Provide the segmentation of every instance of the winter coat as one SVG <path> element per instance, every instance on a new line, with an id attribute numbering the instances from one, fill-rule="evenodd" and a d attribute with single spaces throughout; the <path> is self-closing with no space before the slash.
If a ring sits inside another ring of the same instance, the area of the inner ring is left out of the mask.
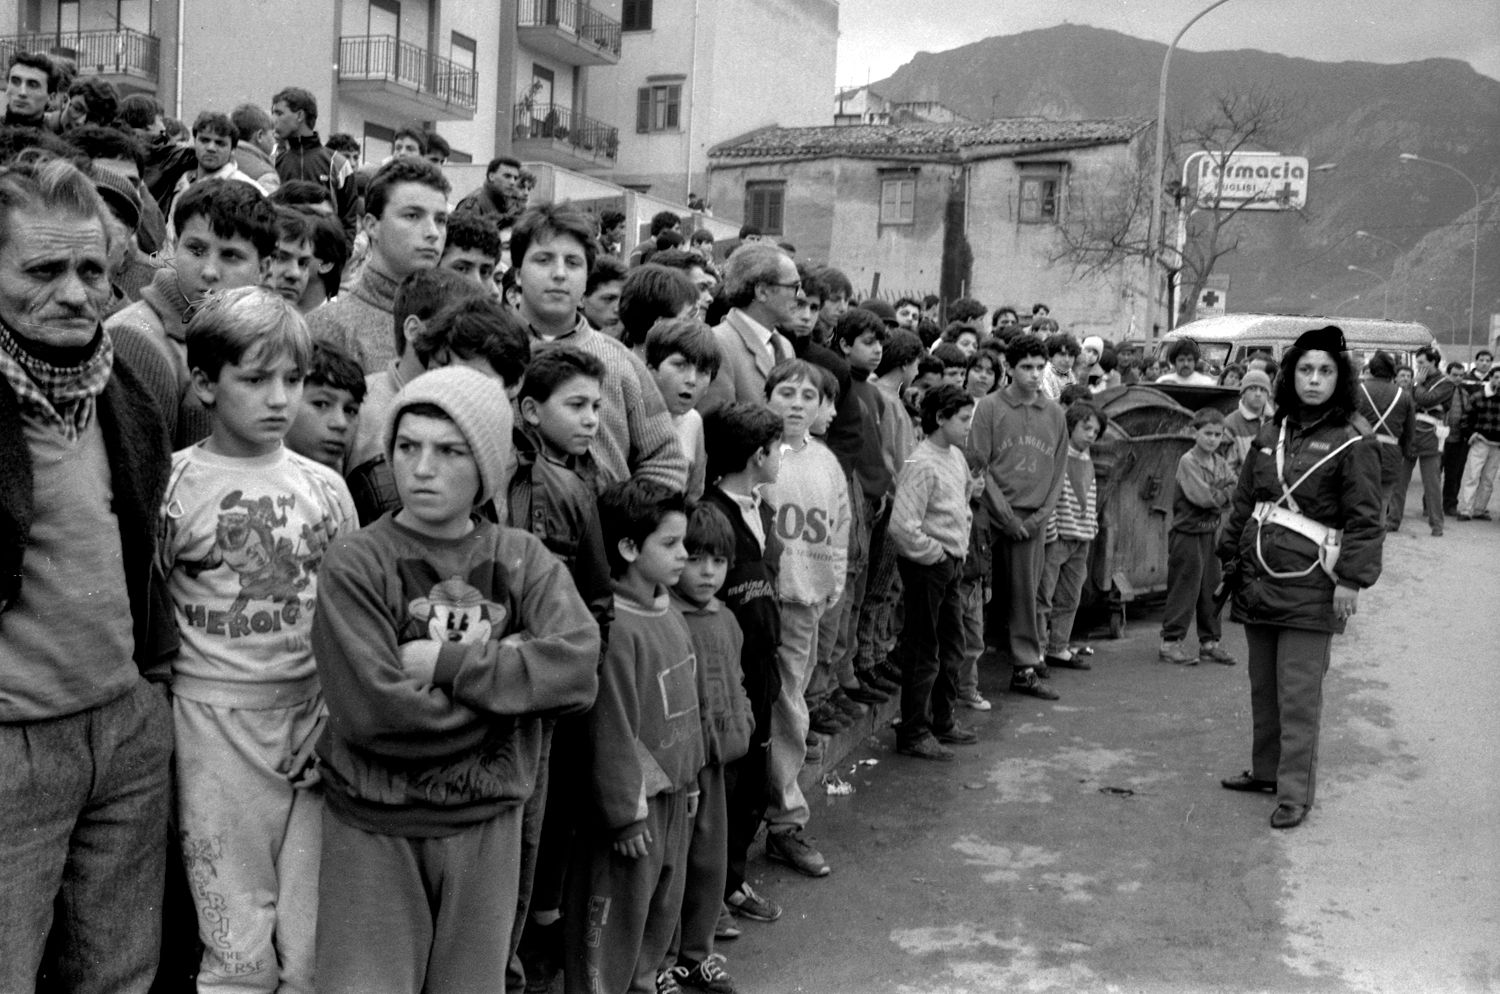
<path id="1" fill-rule="evenodd" d="M 1277 502 L 1284 492 L 1277 475 L 1276 450 L 1283 423 L 1279 420 L 1263 428 L 1251 448 L 1236 489 L 1231 516 L 1221 538 L 1217 555 L 1226 565 L 1225 575 L 1237 578 L 1231 616 L 1233 621 L 1339 634 L 1345 625 L 1332 611 L 1334 580 L 1320 567 L 1298 578 L 1278 579 L 1267 574 L 1302 571 L 1317 561 L 1317 546 L 1305 536 L 1278 525 L 1258 523 L 1251 517 L 1257 502 Z M 1334 570 L 1340 584 L 1360 589 L 1371 586 L 1380 576 L 1384 532 L 1378 444 L 1364 419 L 1327 414 L 1304 426 L 1288 413 L 1284 480 L 1291 485 L 1318 461 L 1353 437 L 1359 439 L 1302 481 L 1293 492 L 1299 513 L 1330 527 L 1343 530 L 1342 549 Z M 1264 565 L 1256 551 L 1258 540 Z"/>

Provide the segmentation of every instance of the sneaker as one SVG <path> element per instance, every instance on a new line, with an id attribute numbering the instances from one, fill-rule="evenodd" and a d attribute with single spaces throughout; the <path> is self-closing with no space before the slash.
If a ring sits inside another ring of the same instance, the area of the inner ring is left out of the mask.
<path id="1" fill-rule="evenodd" d="M 982 712 L 991 710 L 993 705 L 976 690 L 960 695 L 959 699 L 961 703 L 973 710 Z"/>
<path id="2" fill-rule="evenodd" d="M 873 668 L 874 672 L 883 678 L 892 682 L 899 688 L 902 684 L 904 676 L 900 668 L 886 659 L 877 664 Z"/>
<path id="3" fill-rule="evenodd" d="M 887 678 L 873 668 L 857 670 L 857 676 L 861 683 L 872 687 L 888 695 L 899 693 L 901 687 L 900 683 Z"/>
<path id="4" fill-rule="evenodd" d="M 811 710 L 809 714 L 809 725 L 812 731 L 825 735 L 836 735 L 846 727 L 840 720 L 841 716 L 831 704 L 823 702 Z"/>
<path id="5" fill-rule="evenodd" d="M 1205 662 L 1210 662 L 1228 666 L 1236 665 L 1236 658 L 1223 648 L 1218 641 L 1200 643 L 1199 660 Z"/>
<path id="6" fill-rule="evenodd" d="M 917 740 L 905 743 L 898 742 L 897 750 L 899 754 L 921 759 L 935 761 L 951 761 L 955 756 L 954 751 L 939 743 L 935 736 L 928 734 Z"/>
<path id="7" fill-rule="evenodd" d="M 675 969 L 669 968 L 663 970 L 657 974 L 655 981 L 656 994 L 683 994 L 677 979 Z"/>
<path id="8" fill-rule="evenodd" d="M 711 992 L 715 994 L 736 994 L 733 980 L 723 968 L 724 957 L 718 954 L 710 954 L 703 962 L 694 964 L 687 960 L 680 961 L 673 969 L 677 982 L 682 987 Z"/>
<path id="9" fill-rule="evenodd" d="M 853 699 L 850 694 L 842 687 L 838 687 L 829 698 L 833 706 L 851 719 L 851 724 L 861 718 L 868 712 L 868 708 L 863 704 Z"/>
<path id="10" fill-rule="evenodd" d="M 774 902 L 764 898 L 752 889 L 747 881 L 726 899 L 727 906 L 735 916 L 761 922 L 775 922 L 782 914 L 782 908 Z"/>
<path id="11" fill-rule="evenodd" d="M 765 847 L 767 857 L 772 861 L 790 866 L 806 876 L 817 878 L 826 876 L 830 873 L 830 869 L 823 857 L 806 839 L 801 829 L 779 832 L 768 832 Z"/>
<path id="12" fill-rule="evenodd" d="M 734 918 L 733 913 L 727 904 L 721 904 L 721 910 L 715 928 L 715 941 L 729 941 L 739 938 L 742 933 Z"/>
<path id="13" fill-rule="evenodd" d="M 1012 693 L 1033 696 L 1043 700 L 1058 700 L 1060 695 L 1046 687 L 1042 684 L 1034 668 L 1027 668 L 1014 670 L 1009 688 Z"/>
<path id="14" fill-rule="evenodd" d="M 978 733 L 972 729 L 955 724 L 951 728 L 934 732 L 935 738 L 941 743 L 952 745 L 969 745 L 976 744 L 979 740 Z"/>
<path id="15" fill-rule="evenodd" d="M 1163 641 L 1159 649 L 1159 660 L 1166 662 L 1184 666 L 1196 666 L 1199 660 L 1198 656 L 1190 653 L 1182 639 L 1175 641 Z"/>
<path id="16" fill-rule="evenodd" d="M 1064 656 L 1048 653 L 1044 659 L 1045 664 L 1050 668 L 1081 670 L 1086 671 L 1093 668 L 1080 654 L 1074 653 Z"/>
<path id="17" fill-rule="evenodd" d="M 890 700 L 890 696 L 862 679 L 854 688 L 844 688 L 844 692 L 850 700 L 864 705 L 875 706 L 886 703 Z"/>

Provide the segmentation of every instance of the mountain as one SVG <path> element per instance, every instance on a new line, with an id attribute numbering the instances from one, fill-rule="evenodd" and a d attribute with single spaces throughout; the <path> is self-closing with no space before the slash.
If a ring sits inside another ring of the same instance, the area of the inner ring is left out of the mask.
<path id="1" fill-rule="evenodd" d="M 1500 310 L 1500 85 L 1458 60 L 1432 59 L 1393 65 L 1353 62 L 1328 63 L 1250 50 L 1196 52 L 1180 48 L 1172 55 L 1167 104 L 1168 135 L 1210 115 L 1216 95 L 1255 88 L 1291 98 L 1298 110 L 1273 151 L 1307 157 L 1312 164 L 1337 163 L 1337 169 L 1311 177 L 1307 209 L 1300 215 L 1262 212 L 1244 222 L 1242 248 L 1220 262 L 1215 275 L 1229 278 L 1228 299 L 1232 310 L 1381 315 L 1386 286 L 1348 265 L 1390 274 L 1389 316 L 1424 321 L 1445 340 L 1452 329 L 1465 340 L 1475 200 L 1470 184 L 1442 167 L 1398 161 L 1404 151 L 1454 166 L 1477 184 L 1481 198 L 1475 340 L 1488 338 L 1488 314 Z M 1084 119 L 1124 116 L 1154 119 L 1164 45 L 1092 26 L 1063 26 L 990 38 L 941 53 L 922 52 L 873 88 L 892 101 L 936 100 L 973 120 L 1018 116 Z"/>

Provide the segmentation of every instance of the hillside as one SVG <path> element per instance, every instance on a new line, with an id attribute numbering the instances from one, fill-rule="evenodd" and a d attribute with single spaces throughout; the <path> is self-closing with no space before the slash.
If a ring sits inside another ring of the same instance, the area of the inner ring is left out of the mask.
<path id="1" fill-rule="evenodd" d="M 1252 86 L 1292 97 L 1300 108 L 1276 151 L 1306 156 L 1315 164 L 1337 162 L 1337 170 L 1313 177 L 1307 210 L 1300 216 L 1262 213 L 1247 224 L 1241 252 L 1225 259 L 1216 273 L 1230 278 L 1229 302 L 1233 310 L 1281 310 L 1380 315 L 1384 292 L 1372 276 L 1347 270 L 1348 264 L 1395 275 L 1389 292 L 1391 315 L 1423 320 L 1446 339 L 1451 325 L 1463 340 L 1468 306 L 1474 196 L 1467 182 L 1439 167 L 1399 162 L 1398 153 L 1411 152 L 1456 166 L 1477 184 L 1485 201 L 1481 222 L 1476 338 L 1484 338 L 1488 313 L 1500 310 L 1500 224 L 1495 193 L 1500 183 L 1500 83 L 1455 60 L 1437 59 L 1394 65 L 1357 62 L 1326 63 L 1250 50 L 1196 52 L 1179 48 L 1172 60 L 1167 117 L 1169 134 L 1205 115 L 1215 94 Z M 1067 25 L 988 39 L 942 53 L 920 53 L 875 89 L 896 101 L 938 100 L 971 119 L 1032 115 L 1076 119 L 1122 116 L 1154 118 L 1159 73 L 1166 46 L 1101 28 Z M 1356 238 L 1359 229 L 1398 244 L 1401 252 L 1376 238 Z"/>

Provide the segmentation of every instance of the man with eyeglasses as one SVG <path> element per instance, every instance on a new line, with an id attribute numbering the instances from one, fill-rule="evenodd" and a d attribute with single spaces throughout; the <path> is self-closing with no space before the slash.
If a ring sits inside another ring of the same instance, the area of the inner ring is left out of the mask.
<path id="1" fill-rule="evenodd" d="M 774 245 L 756 244 L 743 247 L 731 256 L 725 268 L 725 292 L 731 308 L 724 321 L 713 329 L 722 357 L 720 369 L 697 406 L 705 414 L 731 402 L 764 403 L 766 378 L 775 363 L 795 355 L 790 342 L 777 328 L 794 326 L 801 284 L 794 261 Z"/>

